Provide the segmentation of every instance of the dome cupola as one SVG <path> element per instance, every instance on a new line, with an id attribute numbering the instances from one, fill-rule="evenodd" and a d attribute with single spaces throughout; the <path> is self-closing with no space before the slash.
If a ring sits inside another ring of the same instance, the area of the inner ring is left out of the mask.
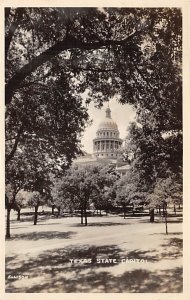
<path id="1" fill-rule="evenodd" d="M 93 141 L 93 148 L 94 154 L 96 157 L 103 158 L 117 158 L 117 150 L 121 147 L 122 143 L 122 139 L 119 138 L 119 132 L 117 124 L 111 117 L 111 109 L 107 106 L 105 119 L 99 124 L 98 129 L 96 133 L 96 137 Z"/>

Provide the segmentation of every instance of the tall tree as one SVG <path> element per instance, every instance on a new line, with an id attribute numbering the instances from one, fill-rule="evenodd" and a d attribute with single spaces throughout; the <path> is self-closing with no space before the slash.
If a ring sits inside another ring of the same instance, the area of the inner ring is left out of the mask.
<path id="1" fill-rule="evenodd" d="M 172 173 L 174 186 L 179 183 L 177 178 L 181 178 L 182 168 L 182 134 L 181 130 L 160 130 L 160 121 L 155 119 L 154 113 L 147 110 L 139 110 L 138 113 L 137 122 L 132 123 L 129 128 L 129 133 L 127 138 L 125 151 L 127 155 L 131 159 L 132 177 L 135 177 L 134 183 L 140 192 L 142 186 L 150 201 L 150 221 L 154 222 L 154 209 L 156 204 L 160 206 L 155 190 L 158 178 L 162 178 L 162 180 L 169 180 Z"/>
<path id="2" fill-rule="evenodd" d="M 122 102 L 145 107 L 151 109 L 156 106 L 155 114 L 158 118 L 161 114 L 168 115 L 172 110 L 173 118 L 166 118 L 161 127 L 180 126 L 179 117 L 181 113 L 181 81 L 180 75 L 182 19 L 180 9 L 172 8 L 106 8 L 102 9 L 94 8 L 7 8 L 5 12 L 6 64 L 6 104 L 10 103 L 18 91 L 21 91 L 24 86 L 43 82 L 47 86 L 52 76 L 58 76 L 61 70 L 66 74 L 69 72 L 73 78 L 71 90 L 84 91 L 87 87 L 89 91 L 89 99 L 93 97 L 97 102 L 101 102 L 113 94 L 120 93 Z M 165 110 L 166 104 L 169 110 Z"/>
<path id="3" fill-rule="evenodd" d="M 111 165 L 106 165 L 108 166 L 99 166 L 99 170 L 97 175 L 96 178 L 96 187 L 93 192 L 91 196 L 91 199 L 94 206 L 97 210 L 100 210 L 100 214 L 101 214 L 101 210 L 105 210 L 107 214 L 109 208 L 112 207 L 114 200 L 114 185 L 116 181 L 120 178 L 120 174 L 114 169 L 116 168 Z"/>
<path id="4" fill-rule="evenodd" d="M 6 186 L 5 193 L 5 206 L 7 211 L 6 232 L 6 238 L 10 238 L 11 237 L 10 232 L 10 216 L 11 210 L 17 208 L 17 206 L 16 199 L 19 192 L 20 191 L 24 188 L 25 177 L 26 171 L 28 167 L 27 162 L 26 165 L 22 155 L 18 155 L 15 160 L 11 162 L 7 167 L 6 165 L 5 180 L 5 188 Z"/>
<path id="5" fill-rule="evenodd" d="M 28 199 L 27 205 L 30 207 L 34 208 L 34 223 L 32 224 L 37 225 L 38 217 L 38 210 L 39 206 L 40 206 L 44 205 L 47 201 L 44 195 L 38 191 L 32 191 L 30 194 L 29 198 Z"/>
<path id="6" fill-rule="evenodd" d="M 119 99 L 120 103 L 129 103 L 135 106 L 138 112 L 146 111 L 153 114 L 159 131 L 182 130 L 182 98 L 181 59 L 182 37 L 182 18 L 180 9 L 172 8 L 106 8 L 102 9 L 96 8 L 6 8 L 5 13 L 6 76 L 6 102 L 8 106 L 8 143 L 7 160 L 12 159 L 20 139 L 27 131 L 26 118 L 30 127 L 29 134 L 38 134 L 40 138 L 45 136 L 47 148 L 61 149 L 70 160 L 77 152 L 76 145 L 87 118 L 79 95 L 87 92 L 86 104 L 92 100 L 99 105 L 113 95 L 120 95 Z M 55 122 L 55 118 L 65 120 L 62 124 Z M 68 111 L 73 111 L 72 117 L 67 119 Z M 70 128 L 70 120 L 76 120 L 74 125 Z M 65 135 L 60 139 L 60 132 Z M 15 113 L 18 118 L 15 123 Z M 32 117 L 35 110 L 36 114 Z"/>
<path id="7" fill-rule="evenodd" d="M 113 167 L 108 166 L 104 167 L 99 164 L 95 165 L 77 166 L 75 165 L 66 171 L 60 178 L 55 180 L 54 187 L 52 191 L 55 201 L 55 206 L 58 202 L 58 205 L 62 204 L 62 208 L 71 208 L 76 209 L 81 211 L 81 224 L 85 224 L 87 227 L 87 211 L 90 207 L 90 203 L 99 204 L 102 208 L 102 203 L 99 202 L 106 200 L 104 198 L 105 196 L 107 201 L 107 193 L 109 188 L 114 182 L 118 178 L 118 174 L 114 174 Z"/>
<path id="8" fill-rule="evenodd" d="M 37 149 L 47 155 L 52 159 L 60 159 L 65 165 L 70 164 L 73 157 L 80 152 L 79 145 L 81 134 L 85 127 L 88 119 L 87 109 L 82 104 L 82 100 L 80 96 L 73 96 L 63 90 L 61 85 L 68 85 L 70 79 L 61 75 L 56 81 L 52 79 L 52 84 L 45 90 L 38 86 L 25 88 L 21 93 L 17 94 L 14 100 L 9 106 L 6 113 L 6 162 L 8 163 L 14 156 L 18 148 L 25 146 L 30 152 L 32 147 L 36 144 Z"/>

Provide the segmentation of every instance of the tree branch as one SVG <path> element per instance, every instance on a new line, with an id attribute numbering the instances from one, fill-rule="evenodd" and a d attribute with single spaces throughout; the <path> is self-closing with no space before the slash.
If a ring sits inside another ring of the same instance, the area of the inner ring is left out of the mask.
<path id="1" fill-rule="evenodd" d="M 11 8 L 10 7 L 6 7 L 5 10 L 5 23 L 8 19 L 11 11 Z"/>
<path id="2" fill-rule="evenodd" d="M 135 31 L 135 32 L 123 40 L 116 41 L 110 40 L 87 43 L 78 40 L 73 37 L 66 37 L 61 41 L 58 42 L 54 45 L 36 57 L 32 59 L 29 63 L 24 66 L 18 71 L 15 74 L 6 84 L 5 89 L 5 102 L 7 106 L 11 101 L 14 93 L 18 88 L 19 88 L 22 81 L 40 66 L 46 62 L 50 60 L 61 52 L 65 50 L 71 49 L 75 49 L 77 48 L 83 50 L 94 50 L 102 48 L 107 46 L 114 45 L 125 45 L 135 36 L 139 33 L 139 31 Z"/>
<path id="3" fill-rule="evenodd" d="M 138 67 L 134 60 L 131 58 L 132 61 L 135 68 L 142 78 L 146 83 L 150 89 L 151 91 L 151 94 L 157 102 L 158 103 L 159 103 L 160 108 L 163 113 L 165 112 L 165 109 L 162 104 L 160 100 L 161 100 L 159 96 L 156 96 L 158 95 L 154 92 L 152 92 L 154 89 L 154 87 L 149 83 L 148 79 L 144 77 L 144 75 Z"/>
<path id="4" fill-rule="evenodd" d="M 7 57 L 11 41 L 14 34 L 19 24 L 19 19 L 21 18 L 24 11 L 24 8 L 17 8 L 15 14 L 14 20 L 11 24 L 9 30 L 9 32 L 5 39 L 5 59 L 7 59 Z"/>
<path id="5" fill-rule="evenodd" d="M 147 78 L 144 77 L 144 75 L 138 67 L 134 60 L 134 59 L 131 58 L 132 61 L 134 66 L 136 69 L 138 73 L 139 73 L 143 80 L 144 80 L 151 90 L 153 89 L 153 88 L 149 82 Z"/>
<path id="6" fill-rule="evenodd" d="M 21 135 L 23 131 L 23 127 L 24 128 L 23 124 L 22 124 L 19 130 L 16 138 L 15 141 L 14 145 L 11 151 L 7 156 L 5 162 L 6 163 L 8 163 L 13 157 L 16 151 L 19 141 Z"/>
<path id="7" fill-rule="evenodd" d="M 73 71 L 77 71 L 75 72 L 80 71 L 85 71 L 89 72 L 87 71 L 98 72 L 111 72 L 112 70 L 112 72 L 116 70 L 114 69 L 108 69 L 94 68 L 90 68 L 86 67 L 88 68 L 75 67 L 71 67 Z"/>

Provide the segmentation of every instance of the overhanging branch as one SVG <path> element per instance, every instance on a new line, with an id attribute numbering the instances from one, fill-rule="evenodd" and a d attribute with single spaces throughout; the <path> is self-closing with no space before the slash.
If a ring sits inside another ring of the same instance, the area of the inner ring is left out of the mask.
<path id="1" fill-rule="evenodd" d="M 11 102 L 14 92 L 19 88 L 22 81 L 33 72 L 40 66 L 46 62 L 50 60 L 61 52 L 65 50 L 73 49 L 90 50 L 94 50 L 113 45 L 125 45 L 135 36 L 140 32 L 138 31 L 133 32 L 133 33 L 123 40 L 116 41 L 110 40 L 102 41 L 87 43 L 80 41 L 73 37 L 66 37 L 61 41 L 58 42 L 54 45 L 36 57 L 32 59 L 29 63 L 24 66 L 18 71 L 15 74 L 6 84 L 5 89 L 5 104 L 7 105 Z"/>

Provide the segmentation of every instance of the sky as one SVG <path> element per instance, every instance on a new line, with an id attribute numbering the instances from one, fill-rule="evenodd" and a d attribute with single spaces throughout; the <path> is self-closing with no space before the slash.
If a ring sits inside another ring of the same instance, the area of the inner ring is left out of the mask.
<path id="1" fill-rule="evenodd" d="M 130 122 L 134 121 L 135 113 L 135 111 L 132 106 L 127 104 L 123 105 L 119 104 L 116 100 L 117 99 L 111 99 L 109 102 L 109 106 L 111 110 L 111 116 L 113 120 L 117 123 L 120 134 L 120 138 L 124 139 L 126 137 L 127 133 L 127 126 L 128 128 Z M 100 109 L 98 109 L 94 107 L 94 103 L 89 104 L 89 109 L 88 111 L 91 119 L 93 119 L 93 122 L 91 126 L 87 127 L 85 131 L 81 140 L 81 144 L 83 145 L 82 150 L 87 152 L 88 153 L 93 153 L 93 144 L 92 140 L 96 137 L 96 132 L 98 128 L 99 123 L 103 120 L 104 120 L 106 114 L 105 111 L 108 106 L 108 103 L 105 103 L 103 107 Z"/>

